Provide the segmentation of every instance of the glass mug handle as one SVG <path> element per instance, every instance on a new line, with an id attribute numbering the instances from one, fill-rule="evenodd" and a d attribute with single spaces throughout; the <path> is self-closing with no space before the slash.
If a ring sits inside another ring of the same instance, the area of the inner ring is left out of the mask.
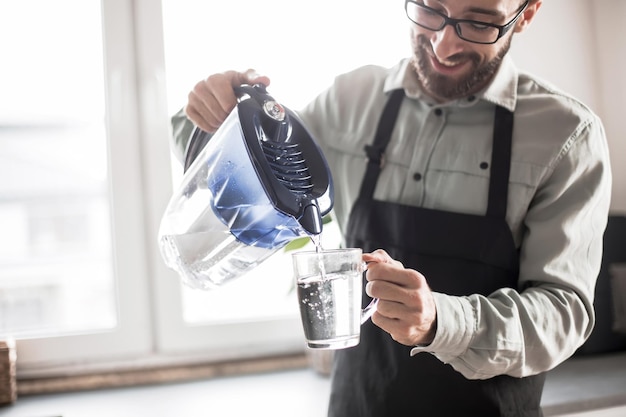
<path id="1" fill-rule="evenodd" d="M 374 312 L 376 312 L 379 299 L 377 298 L 373 298 L 370 302 L 361 312 L 361 318 L 360 323 L 363 324 L 372 316 Z M 362 272 L 366 272 L 368 265 L 365 261 L 362 264 Z"/>

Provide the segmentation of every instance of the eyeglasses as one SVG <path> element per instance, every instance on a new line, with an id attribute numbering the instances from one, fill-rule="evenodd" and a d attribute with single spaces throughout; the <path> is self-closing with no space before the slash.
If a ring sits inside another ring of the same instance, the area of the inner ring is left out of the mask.
<path id="1" fill-rule="evenodd" d="M 405 8 L 407 16 L 412 22 L 423 28 L 434 31 L 439 31 L 448 25 L 453 26 L 459 38 L 469 42 L 481 44 L 491 44 L 495 43 L 509 31 L 520 17 L 528 5 L 530 0 L 525 1 L 512 20 L 503 25 L 497 25 L 490 23 L 466 19 L 453 19 L 421 3 L 411 0 L 405 0 Z"/>

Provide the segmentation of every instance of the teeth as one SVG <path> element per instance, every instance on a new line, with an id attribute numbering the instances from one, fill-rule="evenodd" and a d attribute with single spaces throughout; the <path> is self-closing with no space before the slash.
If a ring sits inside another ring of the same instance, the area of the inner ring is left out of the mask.
<path id="1" fill-rule="evenodd" d="M 459 64 L 456 62 L 444 62 L 437 60 L 441 65 L 448 67 L 453 67 L 455 66 Z"/>

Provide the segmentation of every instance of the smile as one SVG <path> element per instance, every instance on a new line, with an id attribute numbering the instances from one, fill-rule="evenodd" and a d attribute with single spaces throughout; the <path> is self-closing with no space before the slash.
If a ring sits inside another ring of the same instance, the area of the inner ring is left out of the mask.
<path id="1" fill-rule="evenodd" d="M 439 72 L 448 74 L 455 73 L 466 66 L 469 61 L 465 61 L 443 62 L 439 61 L 436 57 L 431 55 L 430 58 L 431 64 L 434 69 Z"/>

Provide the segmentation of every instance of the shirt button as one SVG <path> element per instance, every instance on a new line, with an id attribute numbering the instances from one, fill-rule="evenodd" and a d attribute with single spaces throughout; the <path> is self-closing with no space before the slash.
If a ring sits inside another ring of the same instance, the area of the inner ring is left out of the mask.
<path id="1" fill-rule="evenodd" d="M 443 112 L 442 109 L 438 108 L 434 110 L 435 115 L 437 116 L 441 116 Z"/>
<path id="2" fill-rule="evenodd" d="M 422 175 L 418 172 L 417 172 L 413 174 L 413 179 L 416 181 L 420 181 L 422 179 Z"/>
<path id="3" fill-rule="evenodd" d="M 472 95 L 467 98 L 468 102 L 472 102 L 477 98 L 473 95 Z"/>
<path id="4" fill-rule="evenodd" d="M 483 169 L 483 170 L 488 168 L 489 166 L 490 165 L 486 162 L 481 162 L 480 164 L 480 168 Z"/>

